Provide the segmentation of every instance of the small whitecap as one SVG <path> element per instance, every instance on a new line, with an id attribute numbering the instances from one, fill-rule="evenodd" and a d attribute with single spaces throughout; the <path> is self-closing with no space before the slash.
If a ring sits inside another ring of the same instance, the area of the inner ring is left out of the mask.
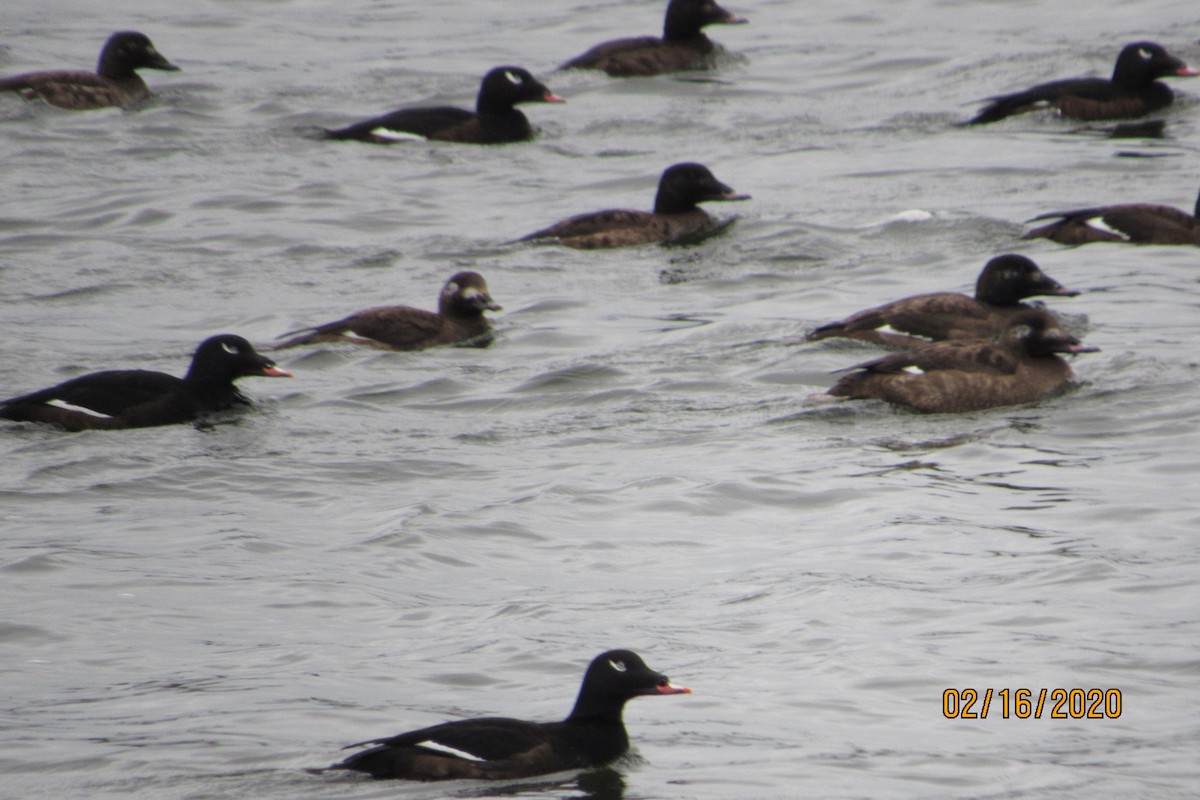
<path id="1" fill-rule="evenodd" d="M 890 222 L 895 222 L 914 223 L 930 221 L 934 218 L 934 213 L 920 209 L 909 209 L 900 212 L 888 220 Z"/>

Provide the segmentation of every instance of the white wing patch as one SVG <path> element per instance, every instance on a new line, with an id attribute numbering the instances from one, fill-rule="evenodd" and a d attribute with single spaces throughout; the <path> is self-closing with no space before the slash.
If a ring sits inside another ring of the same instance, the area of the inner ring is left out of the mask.
<path id="1" fill-rule="evenodd" d="M 874 329 L 878 332 L 886 334 L 907 335 L 907 334 L 892 327 L 888 322 Z"/>
<path id="2" fill-rule="evenodd" d="M 85 414 L 93 417 L 105 419 L 111 419 L 111 416 L 85 407 L 74 405 L 58 399 L 51 399 L 44 404 L 68 411 Z"/>
<path id="3" fill-rule="evenodd" d="M 1086 219 L 1085 224 L 1089 227 L 1101 232 L 1116 236 L 1125 241 L 1130 241 L 1131 237 L 1126 233 L 1107 224 L 1101 216 Z"/>
<path id="4" fill-rule="evenodd" d="M 925 371 L 918 367 L 914 365 L 909 365 L 905 367 L 904 366 L 903 371 L 909 374 L 916 375 L 921 375 L 925 374 Z"/>
<path id="5" fill-rule="evenodd" d="M 371 130 L 371 134 L 378 138 L 390 141 L 427 141 L 427 137 L 410 132 L 394 130 L 382 127 L 379 127 Z"/>
<path id="6" fill-rule="evenodd" d="M 485 760 L 471 753 L 448 746 L 433 740 L 427 740 L 416 744 L 416 746 L 435 751 L 454 757 L 466 760 L 480 762 Z"/>

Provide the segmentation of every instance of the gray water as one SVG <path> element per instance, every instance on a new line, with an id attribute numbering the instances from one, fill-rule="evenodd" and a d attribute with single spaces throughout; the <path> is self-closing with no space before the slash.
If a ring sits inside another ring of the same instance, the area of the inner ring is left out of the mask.
<path id="1" fill-rule="evenodd" d="M 732 54 L 714 74 L 625 81 L 553 68 L 603 38 L 658 31 L 663 2 L 108 2 L 8 0 L 1 14 L 0 73 L 92 63 L 109 31 L 141 28 L 183 72 L 145 74 L 158 95 L 144 110 L 71 113 L 0 97 L 0 393 L 8 396 L 101 368 L 142 367 L 180 374 L 201 338 L 230 330 L 266 347 L 280 333 L 383 302 L 433 307 L 442 281 L 459 268 L 480 270 L 501 305 L 493 347 L 390 354 L 329 345 L 279 354 L 295 380 L 243 380 L 260 409 L 220 425 L 74 434 L 15 424 L 0 429 L 0 794 L 5 797 L 332 798 L 530 795 L 611 798 L 1193 798 L 1199 784 L 1196 544 L 1198 260 L 1196 249 L 1019 242 L 1020 222 L 1042 211 L 1126 200 L 1192 206 L 1200 179 L 1198 82 L 1179 81 L 1165 141 L 1116 141 L 1070 133 L 1074 125 L 1043 116 L 960 130 L 983 96 L 1053 77 L 1108 73 L 1121 43 L 1146 37 L 1200 63 L 1196 3 L 1129 0 L 1074 10 L 1059 2 L 727 2 L 751 24 L 712 31 Z M 957 416 L 917 416 L 870 403 L 817 404 L 834 371 L 877 352 L 855 343 L 795 344 L 812 326 L 912 292 L 971 288 L 984 261 L 1004 251 L 1025 252 L 1081 297 L 1050 301 L 1099 353 L 1076 358 L 1077 388 L 1045 403 Z M 485 713 L 551 720 L 567 713 L 588 659 L 614 646 L 634 648 L 694 695 L 633 701 L 625 716 L 637 753 L 610 770 L 512 786 L 420 786 L 304 773 L 339 758 L 342 744 Z M 649 208 L 660 170 L 679 160 L 699 160 L 753 201 L 709 207 L 732 227 L 697 246 L 582 253 L 504 243 L 566 215 L 611 206 Z M 311 133 L 413 102 L 471 104 L 482 72 L 505 62 L 527 66 L 570 103 L 527 107 L 539 140 L 495 149 L 419 143 L 388 148 L 318 141 Z M 987 719 L 946 719 L 944 689 L 1119 689 L 1119 718 L 1002 719 L 996 698 Z"/>

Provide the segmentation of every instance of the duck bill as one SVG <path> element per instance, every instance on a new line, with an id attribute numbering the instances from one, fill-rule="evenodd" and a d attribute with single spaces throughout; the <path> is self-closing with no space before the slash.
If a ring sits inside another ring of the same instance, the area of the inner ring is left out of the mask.
<path id="1" fill-rule="evenodd" d="M 1196 76 L 1200 75 L 1200 70 L 1191 69 L 1185 65 L 1175 71 L 1172 75 L 1179 76 Z"/>
<path id="2" fill-rule="evenodd" d="M 1065 348 L 1068 353 L 1075 355 L 1079 355 L 1077 354 L 1100 352 L 1100 348 L 1096 346 L 1089 346 L 1081 343 L 1069 345 Z"/>
<path id="3" fill-rule="evenodd" d="M 542 102 L 551 103 L 565 103 L 568 101 L 564 98 L 556 95 L 550 91 L 546 91 L 541 100 Z"/>
<path id="4" fill-rule="evenodd" d="M 284 377 L 289 378 L 294 377 L 293 373 L 273 365 L 267 365 L 269 366 L 264 366 L 261 375 L 268 377 Z"/>
<path id="5" fill-rule="evenodd" d="M 1080 295 L 1080 291 L 1069 289 L 1060 285 L 1047 289 L 1043 294 L 1046 296 L 1051 296 L 1074 297 Z"/>
<path id="6" fill-rule="evenodd" d="M 687 687 L 677 687 L 668 683 L 654 687 L 657 694 L 667 695 L 682 694 L 691 694 L 692 690 Z"/>
<path id="7" fill-rule="evenodd" d="M 179 67 L 170 62 L 164 57 L 154 48 L 150 48 L 147 53 L 150 57 L 150 63 L 146 65 L 151 68 L 166 71 L 181 71 Z"/>

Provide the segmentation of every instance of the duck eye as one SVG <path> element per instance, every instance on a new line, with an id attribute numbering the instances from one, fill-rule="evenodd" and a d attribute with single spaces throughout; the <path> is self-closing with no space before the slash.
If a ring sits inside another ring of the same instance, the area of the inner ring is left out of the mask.
<path id="1" fill-rule="evenodd" d="M 627 671 L 627 666 L 623 661 L 613 660 L 609 660 L 608 664 L 609 663 L 612 668 L 618 672 L 623 673 Z"/>
<path id="2" fill-rule="evenodd" d="M 505 70 L 504 75 L 508 81 L 514 85 L 519 86 L 523 84 L 522 78 L 511 71 Z"/>
<path id="3" fill-rule="evenodd" d="M 223 342 L 221 346 L 224 351 L 232 355 L 237 355 L 240 353 L 239 349 L 233 346 L 228 343 Z"/>

